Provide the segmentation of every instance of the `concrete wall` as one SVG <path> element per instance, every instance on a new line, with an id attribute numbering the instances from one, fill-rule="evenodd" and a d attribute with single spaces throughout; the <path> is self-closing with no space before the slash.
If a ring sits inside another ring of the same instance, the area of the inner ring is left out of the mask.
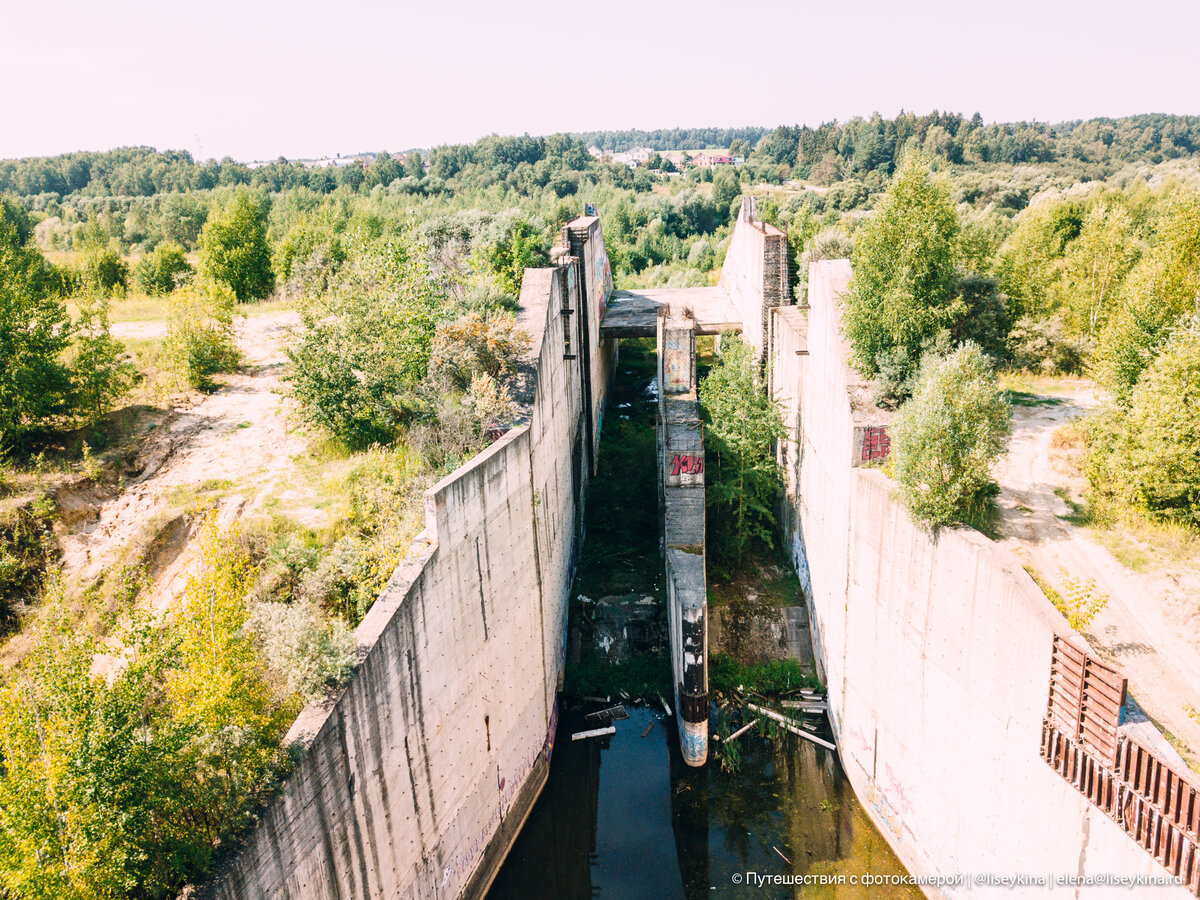
<path id="1" fill-rule="evenodd" d="M 534 337 L 530 358 L 536 361 L 536 388 L 528 419 L 426 494 L 425 542 L 397 569 L 356 633 L 362 665 L 336 702 L 305 709 L 288 736 L 301 747 L 298 765 L 247 840 L 208 890 L 217 898 L 296 898 L 447 898 L 481 896 L 545 781 L 556 712 L 556 692 L 565 650 L 566 600 L 579 540 L 586 469 L 584 410 L 586 388 L 579 359 L 564 358 L 564 328 L 577 327 L 562 308 L 578 307 L 578 267 L 569 256 L 560 268 L 526 271 L 521 297 L 524 324 Z M 586 352 L 594 372 L 605 372 L 595 338 Z"/>
<path id="2" fill-rule="evenodd" d="M 745 197 L 727 250 L 720 277 L 720 286 L 730 298 L 741 317 L 743 339 L 755 346 L 761 353 L 766 353 L 769 346 L 769 310 L 788 302 L 789 295 L 788 247 L 786 234 L 773 226 L 756 220 L 753 197 Z"/>
<path id="3" fill-rule="evenodd" d="M 855 428 L 873 413 L 862 405 L 857 376 L 848 369 L 835 299 L 849 277 L 848 262 L 816 262 L 810 271 L 809 311 L 775 311 L 774 387 L 794 436 L 783 451 L 789 482 L 788 539 L 811 609 L 814 649 L 828 687 L 830 716 L 846 773 L 870 814 L 913 874 L 1037 876 L 1116 874 L 1162 876 L 1166 871 L 1039 757 L 1041 726 L 1047 703 L 1052 635 L 1070 633 L 1069 627 L 1011 555 L 972 530 L 944 530 L 936 537 L 914 525 L 892 495 L 893 486 L 880 471 L 856 466 Z M 1106 896 L 1112 888 L 1051 887 L 1037 895 Z M 969 880 L 930 895 L 964 897 L 985 893 Z M 1156 898 L 1189 896 L 1183 888 L 1155 888 Z"/>
<path id="4" fill-rule="evenodd" d="M 576 258 L 582 289 L 580 294 L 582 309 L 577 321 L 583 345 L 599 343 L 598 349 L 585 361 L 585 378 L 590 386 L 591 400 L 588 412 L 593 466 L 599 449 L 600 431 L 611 374 L 616 361 L 617 341 L 610 338 L 599 340 L 600 324 L 614 288 L 613 278 L 604 242 L 600 219 L 594 215 L 575 219 L 564 228 L 564 244 Z"/>

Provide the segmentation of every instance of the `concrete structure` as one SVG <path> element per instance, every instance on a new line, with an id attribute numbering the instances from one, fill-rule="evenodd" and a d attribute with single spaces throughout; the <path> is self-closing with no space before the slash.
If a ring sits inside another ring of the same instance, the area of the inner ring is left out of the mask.
<path id="1" fill-rule="evenodd" d="M 927 890 L 931 896 L 980 897 L 978 875 L 1030 879 L 1009 896 L 1109 896 L 1112 888 L 1055 883 L 1056 879 L 1111 875 L 1163 878 L 1167 872 L 1111 819 L 1040 758 L 1054 636 L 1074 633 L 1011 555 L 972 530 L 943 530 L 934 535 L 915 526 L 893 496 L 893 487 L 880 471 L 861 465 L 880 445 L 881 415 L 862 401 L 864 387 L 847 365 L 836 299 L 850 276 L 845 260 L 815 263 L 810 271 L 809 310 L 779 309 L 772 312 L 774 389 L 783 403 L 791 436 L 781 451 L 787 473 L 787 537 L 809 606 L 817 661 L 828 687 L 830 716 L 845 771 L 868 812 L 913 874 L 945 876 L 947 884 Z M 1191 896 L 1184 888 L 1167 886 L 1132 890 L 1131 895 L 1167 898 Z"/>
<path id="2" fill-rule="evenodd" d="M 659 315 L 686 316 L 693 320 L 696 334 L 718 334 L 726 330 L 741 331 L 743 326 L 741 315 L 722 287 L 713 286 L 676 289 L 645 289 L 614 291 L 607 307 L 607 312 L 601 324 L 602 335 L 606 337 L 656 337 Z"/>
<path id="3" fill-rule="evenodd" d="M 729 298 L 743 324 L 742 337 L 765 357 L 769 352 L 770 338 L 769 330 L 771 310 L 790 301 L 790 286 L 787 235 L 776 227 L 756 220 L 754 198 L 744 197 L 720 277 L 720 286 Z"/>
<path id="4" fill-rule="evenodd" d="M 566 601 L 582 534 L 583 501 L 614 351 L 600 342 L 598 323 L 611 282 L 598 220 L 582 219 L 567 225 L 556 268 L 526 271 L 521 296 L 523 326 L 533 335 L 534 398 L 525 421 L 427 492 L 425 538 L 398 568 L 356 632 L 360 662 L 354 678 L 335 702 L 305 708 L 287 737 L 300 749 L 297 766 L 238 852 L 205 890 L 220 900 L 482 897 L 545 781 L 556 723 L 556 697 L 565 651 Z"/>
<path id="5" fill-rule="evenodd" d="M 662 315 L 657 322 L 659 404 L 657 434 L 670 650 L 676 711 L 683 759 L 689 766 L 703 766 L 708 755 L 707 602 L 705 559 L 705 458 L 697 392 L 694 321 L 688 317 Z"/>

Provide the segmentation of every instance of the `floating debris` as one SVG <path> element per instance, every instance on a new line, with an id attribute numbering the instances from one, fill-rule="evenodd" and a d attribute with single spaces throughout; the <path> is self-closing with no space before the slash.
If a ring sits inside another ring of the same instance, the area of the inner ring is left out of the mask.
<path id="1" fill-rule="evenodd" d="M 777 722 L 790 732 L 830 750 L 836 751 L 836 745 L 812 734 L 802 728 L 793 720 L 774 711 L 747 702 L 747 708 Z"/>
<path id="2" fill-rule="evenodd" d="M 757 724 L 761 720 L 758 718 L 755 719 L 742 727 L 724 739 L 726 743 L 739 737 Z"/>
<path id="3" fill-rule="evenodd" d="M 572 734 L 572 741 L 604 736 L 613 735 L 616 731 L 615 726 L 608 726 L 608 727 L 579 732 Z"/>
<path id="4" fill-rule="evenodd" d="M 585 720 L 595 720 L 606 725 L 615 720 L 624 720 L 629 718 L 629 714 L 623 705 L 618 705 L 585 714 Z"/>
<path id="5" fill-rule="evenodd" d="M 803 713 L 812 715 L 823 714 L 827 713 L 827 704 L 825 700 L 817 700 L 803 699 L 801 700 L 785 700 L 781 701 L 781 706 L 787 709 L 796 709 Z"/>

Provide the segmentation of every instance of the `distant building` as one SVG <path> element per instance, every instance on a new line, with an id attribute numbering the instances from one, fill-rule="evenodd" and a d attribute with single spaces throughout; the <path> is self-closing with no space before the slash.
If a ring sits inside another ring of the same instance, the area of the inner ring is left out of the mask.
<path id="1" fill-rule="evenodd" d="M 652 148 L 640 147 L 636 147 L 624 152 L 613 154 L 613 160 L 614 162 L 626 165 L 631 168 L 636 168 L 645 164 L 655 152 Z"/>
<path id="2" fill-rule="evenodd" d="M 603 151 L 599 148 L 594 146 L 587 147 L 589 155 L 595 158 L 602 158 L 604 155 Z"/>
<path id="3" fill-rule="evenodd" d="M 735 161 L 734 157 L 725 155 L 700 153 L 693 158 L 693 163 L 699 167 L 706 168 L 714 167 L 720 165 L 734 165 Z"/>

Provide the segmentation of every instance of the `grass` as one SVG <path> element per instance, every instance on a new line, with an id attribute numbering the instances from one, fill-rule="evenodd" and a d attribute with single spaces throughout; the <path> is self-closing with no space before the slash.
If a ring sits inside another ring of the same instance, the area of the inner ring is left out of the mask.
<path id="1" fill-rule="evenodd" d="M 1065 394 L 1078 390 L 1092 387 L 1093 383 L 1090 379 L 1067 376 L 1045 376 L 1022 372 L 1007 371 L 999 373 L 998 378 L 1001 389 L 1013 395 L 1047 399 L 1045 395 Z M 1019 405 L 1042 405 L 1040 404 L 1024 404 L 1014 400 Z M 1059 399 L 1050 402 L 1061 402 Z"/>
<path id="2" fill-rule="evenodd" d="M 727 694 L 734 691 L 764 694 L 777 694 L 803 687 L 820 688 L 822 683 L 814 676 L 806 673 L 801 661 L 790 658 L 776 659 L 763 663 L 748 666 L 741 663 L 733 657 L 725 654 L 710 654 L 709 677 L 710 690 Z"/>

